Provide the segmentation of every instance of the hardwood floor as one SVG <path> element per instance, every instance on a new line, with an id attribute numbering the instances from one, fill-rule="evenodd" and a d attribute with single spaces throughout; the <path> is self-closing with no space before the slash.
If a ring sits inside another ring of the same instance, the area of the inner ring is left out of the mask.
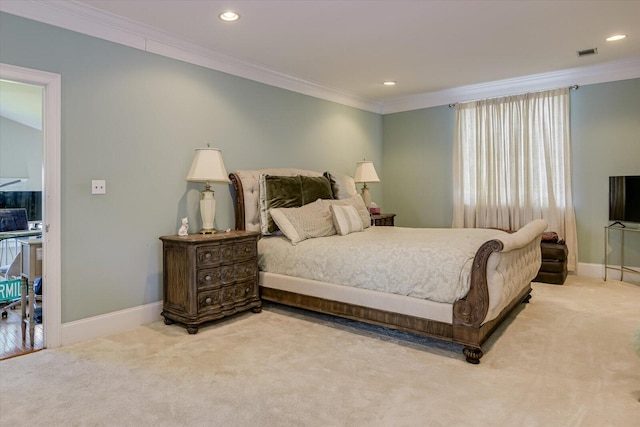
<path id="1" fill-rule="evenodd" d="M 35 324 L 34 345 L 32 349 L 29 343 L 29 335 L 28 330 L 25 344 L 22 342 L 21 323 L 21 311 L 19 307 L 15 310 L 11 309 L 7 310 L 8 316 L 6 319 L 0 319 L 0 360 L 25 354 L 40 350 L 44 348 L 43 324 Z"/>

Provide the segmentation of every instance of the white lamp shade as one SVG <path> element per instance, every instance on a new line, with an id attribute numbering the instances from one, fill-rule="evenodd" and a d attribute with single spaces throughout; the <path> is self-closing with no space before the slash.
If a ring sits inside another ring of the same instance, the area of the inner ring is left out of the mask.
<path id="1" fill-rule="evenodd" d="M 356 183 L 379 182 L 380 180 L 376 172 L 372 161 L 362 161 L 358 162 L 354 176 L 354 180 Z"/>
<path id="2" fill-rule="evenodd" d="M 188 181 L 201 182 L 220 182 L 229 183 L 230 181 L 223 162 L 221 151 L 220 149 L 212 148 L 198 148 L 195 155 L 189 172 L 187 178 Z"/>

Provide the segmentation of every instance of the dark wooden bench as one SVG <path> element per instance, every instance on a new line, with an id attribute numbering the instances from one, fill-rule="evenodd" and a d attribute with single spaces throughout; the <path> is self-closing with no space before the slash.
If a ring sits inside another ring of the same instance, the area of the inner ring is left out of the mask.
<path id="1" fill-rule="evenodd" d="M 564 283 L 568 273 L 567 266 L 568 250 L 566 244 L 563 242 L 543 241 L 541 243 L 542 263 L 541 267 L 534 281 L 560 285 Z"/>

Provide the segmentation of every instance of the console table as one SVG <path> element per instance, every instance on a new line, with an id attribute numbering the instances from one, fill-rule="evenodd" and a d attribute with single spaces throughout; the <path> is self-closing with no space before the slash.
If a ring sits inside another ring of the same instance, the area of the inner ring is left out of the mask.
<path id="1" fill-rule="evenodd" d="M 640 274 L 640 271 L 629 267 L 625 267 L 624 262 L 625 238 L 625 234 L 628 232 L 640 233 L 640 228 L 630 228 L 611 225 L 603 227 L 605 231 L 604 246 L 605 254 L 604 261 L 605 265 L 604 278 L 606 282 L 608 269 L 620 271 L 620 280 L 624 281 L 624 272 L 630 272 Z M 621 235 L 620 252 L 620 266 L 609 266 L 609 236 L 611 230 L 620 231 Z"/>

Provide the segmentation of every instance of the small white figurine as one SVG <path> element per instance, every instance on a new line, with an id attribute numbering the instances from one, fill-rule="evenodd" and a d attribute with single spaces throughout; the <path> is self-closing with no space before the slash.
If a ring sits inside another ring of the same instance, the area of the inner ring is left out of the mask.
<path id="1" fill-rule="evenodd" d="M 178 235 L 181 236 L 187 236 L 188 234 L 188 228 L 189 226 L 188 221 L 188 217 L 185 217 L 181 219 L 182 224 L 178 232 Z"/>

